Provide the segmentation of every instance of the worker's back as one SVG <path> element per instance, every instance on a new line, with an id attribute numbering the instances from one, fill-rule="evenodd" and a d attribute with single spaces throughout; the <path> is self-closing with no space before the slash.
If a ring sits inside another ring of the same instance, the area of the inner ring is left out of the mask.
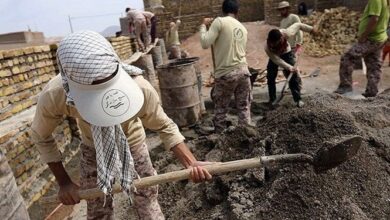
<path id="1" fill-rule="evenodd" d="M 246 56 L 247 32 L 246 28 L 236 19 L 227 15 L 226 17 L 218 17 L 214 22 L 220 23 L 219 33 L 217 38 L 214 44 L 214 48 L 215 60 L 216 66 L 215 77 L 218 78 L 222 76 L 241 65 L 247 65 Z"/>

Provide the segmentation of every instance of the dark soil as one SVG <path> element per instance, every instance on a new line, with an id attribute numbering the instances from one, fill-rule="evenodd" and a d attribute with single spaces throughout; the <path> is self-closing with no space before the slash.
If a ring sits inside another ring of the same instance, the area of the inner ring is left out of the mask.
<path id="1" fill-rule="evenodd" d="M 285 104 L 275 110 L 264 112 L 264 119 L 258 122 L 256 127 L 231 127 L 219 136 L 211 136 L 197 139 L 188 144 L 200 160 L 226 161 L 270 155 L 292 153 L 304 153 L 312 155 L 320 148 L 341 139 L 347 135 L 361 135 L 364 141 L 357 155 L 345 163 L 322 174 L 316 174 L 310 164 L 293 164 L 263 169 L 255 169 L 235 172 L 215 177 L 211 183 L 195 184 L 185 181 L 160 186 L 160 202 L 167 219 L 390 219 L 390 91 L 386 91 L 377 98 L 364 100 L 352 100 L 331 94 L 315 94 L 305 99 L 306 105 L 302 110 Z M 170 153 L 156 149 L 151 153 L 157 170 L 161 173 L 181 169 Z"/>

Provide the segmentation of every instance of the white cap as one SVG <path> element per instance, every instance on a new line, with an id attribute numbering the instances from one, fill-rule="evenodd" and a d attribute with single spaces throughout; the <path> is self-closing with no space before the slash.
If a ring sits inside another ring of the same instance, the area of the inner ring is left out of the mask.
<path id="1" fill-rule="evenodd" d="M 290 6 L 289 2 L 285 1 L 281 1 L 283 2 L 280 2 L 277 9 L 281 9 L 285 8 L 290 7 Z"/>
<path id="2" fill-rule="evenodd" d="M 122 67 L 119 65 L 118 71 L 114 77 L 104 83 L 89 85 L 82 84 L 75 82 L 68 78 L 69 91 L 77 109 L 83 119 L 91 124 L 99 126 L 111 126 L 119 124 L 135 116 L 141 108 L 144 102 L 144 96 L 142 91 L 128 73 L 124 71 Z"/>

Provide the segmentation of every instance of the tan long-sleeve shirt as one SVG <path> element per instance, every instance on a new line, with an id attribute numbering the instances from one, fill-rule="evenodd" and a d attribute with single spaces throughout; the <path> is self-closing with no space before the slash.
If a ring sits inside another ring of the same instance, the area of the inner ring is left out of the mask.
<path id="1" fill-rule="evenodd" d="M 32 137 L 41 156 L 41 160 L 45 163 L 62 161 L 61 155 L 52 136 L 53 131 L 62 120 L 64 116 L 68 116 L 76 118 L 82 134 L 82 139 L 83 143 L 89 146 L 93 146 L 93 142 L 90 124 L 83 120 L 75 107 L 66 104 L 66 96 L 62 84 L 60 75 L 56 75 L 44 88 L 39 97 L 35 115 L 31 128 Z M 143 126 L 154 131 L 158 132 L 167 150 L 184 141 L 184 139 L 175 123 L 166 115 L 161 106 L 158 95 L 154 88 L 141 76 L 132 77 L 139 86 L 143 92 L 145 99 L 143 106 L 137 115 L 121 124 L 123 130 L 129 141 L 129 147 L 143 143 L 146 137 L 145 131 Z"/>
<path id="2" fill-rule="evenodd" d="M 290 27 L 292 25 L 296 23 L 301 23 L 299 16 L 294 14 L 289 14 L 287 17 L 282 19 L 280 23 L 280 28 L 282 29 L 286 29 Z M 298 31 L 295 35 L 295 36 L 288 39 L 289 44 L 294 48 L 298 44 L 302 45 L 303 41 L 303 33 L 302 31 Z"/>
<path id="3" fill-rule="evenodd" d="M 243 66 L 247 66 L 246 55 L 247 33 L 246 28 L 236 19 L 227 15 L 226 17 L 219 17 L 214 20 L 211 25 L 208 31 L 205 25 L 201 25 L 200 30 L 201 40 L 201 44 L 204 49 L 208 49 L 212 44 L 214 48 L 215 66 L 215 78 L 219 78 L 227 74 L 233 70 Z"/>
<path id="4" fill-rule="evenodd" d="M 288 28 L 286 29 L 280 29 L 280 30 L 288 39 L 295 36 L 297 32 L 301 30 L 305 32 L 311 32 L 313 29 L 314 28 L 310 26 L 302 23 L 295 23 Z M 272 61 L 279 66 L 285 69 L 290 69 L 294 66 L 292 66 L 280 58 L 280 55 L 272 52 L 268 47 L 268 46 L 266 43 L 265 50 L 266 53 Z M 291 47 L 289 43 L 287 48 L 286 53 L 291 51 Z"/>

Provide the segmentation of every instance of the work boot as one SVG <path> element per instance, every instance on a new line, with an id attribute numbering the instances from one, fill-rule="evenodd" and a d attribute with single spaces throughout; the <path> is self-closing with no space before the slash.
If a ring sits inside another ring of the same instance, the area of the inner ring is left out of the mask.
<path id="1" fill-rule="evenodd" d="M 352 92 L 353 91 L 352 87 L 342 87 L 340 86 L 333 92 L 339 94 L 344 94 L 348 92 Z"/>
<path id="2" fill-rule="evenodd" d="M 296 102 L 296 106 L 299 108 L 302 108 L 304 106 L 304 102 L 302 100 L 298 100 L 300 101 Z"/>
<path id="3" fill-rule="evenodd" d="M 367 91 L 361 94 L 363 95 L 363 96 L 367 98 L 371 97 L 375 97 L 376 95 L 377 94 L 369 93 Z"/>

